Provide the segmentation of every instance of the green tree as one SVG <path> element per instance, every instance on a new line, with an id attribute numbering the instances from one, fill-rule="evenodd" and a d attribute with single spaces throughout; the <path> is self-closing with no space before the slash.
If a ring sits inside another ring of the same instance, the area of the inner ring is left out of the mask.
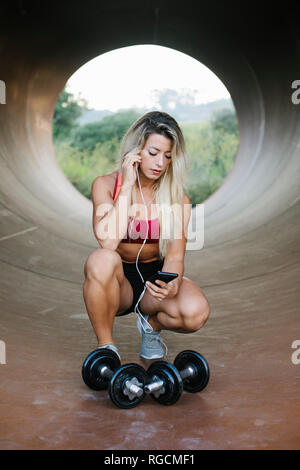
<path id="1" fill-rule="evenodd" d="M 71 147 L 68 142 L 64 142 L 60 141 L 56 142 L 55 146 L 58 162 L 62 170 L 74 186 L 85 196 L 91 200 L 91 186 L 94 179 L 99 175 L 108 174 L 115 170 L 115 166 L 117 159 L 119 147 L 119 141 L 115 136 L 114 138 L 103 143 L 97 143 L 93 152 L 87 149 L 81 150 L 75 147 Z"/>
<path id="2" fill-rule="evenodd" d="M 232 168 L 237 151 L 239 140 L 236 116 L 229 110 L 222 110 L 215 114 L 212 121 L 207 121 L 203 123 L 182 123 L 181 125 L 186 142 L 188 158 L 188 182 L 186 191 L 193 205 L 201 203 L 205 200 L 220 187 L 225 178 Z"/>
<path id="3" fill-rule="evenodd" d="M 235 113 L 231 110 L 225 108 L 220 110 L 213 112 L 213 116 L 211 120 L 212 122 L 212 127 L 214 131 L 218 131 L 225 132 L 228 134 L 238 135 L 238 126 L 237 117 Z"/>
<path id="4" fill-rule="evenodd" d="M 132 123 L 139 117 L 139 113 L 132 109 L 129 110 L 121 111 L 111 115 L 105 116 L 99 121 L 93 122 L 79 127 L 74 131 L 71 145 L 81 150 L 88 150 L 93 151 L 98 143 L 102 143 L 109 141 L 115 137 L 120 141 Z"/>
<path id="5" fill-rule="evenodd" d="M 75 187 L 88 198 L 91 198 L 91 184 L 96 176 L 111 173 L 115 168 L 120 146 L 120 141 L 130 126 L 141 114 L 141 110 L 129 109 L 105 116 L 99 121 L 80 126 L 76 121 L 86 107 L 65 90 L 62 91 L 56 107 L 53 122 L 53 134 L 58 162 L 66 175 Z M 193 94 L 189 93 L 179 98 L 179 93 L 168 90 L 161 94 L 157 92 L 157 99 L 164 105 L 163 109 L 176 117 L 176 109 L 182 119 L 177 119 L 182 129 L 186 141 L 188 160 L 188 175 L 186 191 L 193 205 L 201 203 L 220 187 L 225 178 L 231 170 L 237 150 L 239 141 L 237 118 L 233 110 L 225 108 L 214 112 L 212 119 L 201 122 L 184 122 L 191 119 L 193 109 L 195 109 Z"/>
<path id="6" fill-rule="evenodd" d="M 66 88 L 64 88 L 61 93 L 57 102 L 54 113 L 53 122 L 53 139 L 62 141 L 65 140 L 71 136 L 71 132 L 78 126 L 77 121 L 78 118 L 87 107 L 86 101 L 82 100 L 79 101 L 74 98 L 74 95 L 66 91 Z"/>

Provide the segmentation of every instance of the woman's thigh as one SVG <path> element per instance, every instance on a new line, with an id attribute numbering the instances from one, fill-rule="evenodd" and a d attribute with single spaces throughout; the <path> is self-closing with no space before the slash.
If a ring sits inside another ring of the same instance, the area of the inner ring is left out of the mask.
<path id="1" fill-rule="evenodd" d="M 132 305 L 133 299 L 133 291 L 132 287 L 130 283 L 126 277 L 123 272 L 123 279 L 120 284 L 120 301 L 118 310 L 115 315 L 119 315 L 125 312 Z M 123 271 L 123 266 L 122 268 L 121 266 L 122 270 Z"/>
<path id="2" fill-rule="evenodd" d="M 94 279 L 100 282 L 104 280 L 110 282 L 114 279 L 116 279 L 119 285 L 119 292 L 115 293 L 116 297 L 119 293 L 119 307 L 116 313 L 117 315 L 127 310 L 131 305 L 133 301 L 133 290 L 131 285 L 124 273 L 121 256 L 116 251 L 103 248 L 98 248 L 90 254 L 85 264 L 84 271 L 86 279 Z M 107 275 L 109 279 L 105 279 Z"/>

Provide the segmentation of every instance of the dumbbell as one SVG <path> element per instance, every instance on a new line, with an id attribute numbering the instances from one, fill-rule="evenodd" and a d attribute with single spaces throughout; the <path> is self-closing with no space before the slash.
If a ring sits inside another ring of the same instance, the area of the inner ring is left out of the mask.
<path id="1" fill-rule="evenodd" d="M 119 356 L 109 349 L 97 349 L 88 355 L 83 364 L 82 369 L 82 376 L 85 383 L 94 390 L 101 390 L 109 387 L 109 394 L 113 403 L 120 408 L 132 408 L 136 406 L 143 400 L 145 393 L 151 395 L 151 397 L 161 404 L 166 405 L 171 405 L 177 402 L 181 395 L 183 390 L 193 393 L 199 392 L 205 388 L 209 380 L 209 368 L 207 362 L 203 356 L 195 351 L 187 350 L 183 351 L 176 356 L 173 365 L 165 361 L 157 361 L 150 365 L 147 371 L 139 365 L 133 363 L 120 366 Z"/>
<path id="2" fill-rule="evenodd" d="M 173 405 L 180 397 L 183 390 L 183 382 L 177 369 L 170 363 L 163 361 L 156 361 L 148 368 L 147 372 L 140 366 L 136 364 L 129 364 L 125 365 L 115 372 L 111 380 L 109 388 L 110 397 L 115 404 L 122 408 L 132 408 L 141 402 L 146 394 L 150 394 L 155 400 L 164 405 Z"/>
<path id="3" fill-rule="evenodd" d="M 144 386 L 148 378 L 145 369 L 136 364 L 129 364 L 121 366 L 120 360 L 117 354 L 113 350 L 102 348 L 93 351 L 87 356 L 83 363 L 82 370 L 82 377 L 86 385 L 90 388 L 97 391 L 109 388 L 109 394 L 111 399 L 115 405 L 121 408 L 131 408 L 138 405 L 144 397 Z"/>
<path id="4" fill-rule="evenodd" d="M 134 363 L 130 363 L 122 366 L 114 373 L 110 381 L 109 388 L 109 394 L 113 403 L 120 408 L 128 409 L 137 406 L 144 398 L 145 394 L 144 389 L 148 379 L 148 375 L 143 367 Z"/>
<path id="5" fill-rule="evenodd" d="M 171 405 L 177 402 L 181 396 L 183 389 L 183 383 L 180 374 L 175 366 L 165 361 L 156 361 L 150 365 L 147 371 L 148 377 L 148 381 L 144 388 L 145 393 L 150 395 L 154 400 L 163 405 Z"/>
<path id="6" fill-rule="evenodd" d="M 92 389 L 97 391 L 107 389 L 111 379 L 114 374 L 116 370 L 118 370 L 121 364 L 120 360 L 118 356 L 114 351 L 104 348 L 93 350 L 88 356 L 87 356 L 83 363 L 82 368 L 82 376 L 83 380 L 88 387 Z"/>
<path id="7" fill-rule="evenodd" d="M 145 393 L 151 394 L 152 398 L 164 405 L 171 405 L 177 402 L 181 395 L 183 390 L 193 393 L 199 392 L 205 388 L 209 380 L 209 368 L 206 360 L 202 355 L 195 351 L 189 350 L 185 350 L 178 354 L 174 361 L 174 366 L 164 361 L 158 361 L 152 364 L 147 371 L 148 374 L 151 379 L 145 387 Z"/>
<path id="8" fill-rule="evenodd" d="M 192 393 L 196 393 L 202 391 L 207 385 L 209 380 L 210 374 L 209 367 L 207 362 L 205 358 L 199 353 L 195 351 L 191 350 L 184 350 L 177 355 L 174 361 L 174 365 L 179 372 L 183 382 L 183 389 L 188 392 Z"/>

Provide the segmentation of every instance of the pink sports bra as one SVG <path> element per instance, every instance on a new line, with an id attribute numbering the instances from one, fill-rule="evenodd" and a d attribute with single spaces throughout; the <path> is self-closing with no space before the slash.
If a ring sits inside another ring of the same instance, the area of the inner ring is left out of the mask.
<path id="1" fill-rule="evenodd" d="M 147 235 L 147 221 L 143 219 L 134 219 L 130 215 L 130 221 L 127 228 L 127 233 L 125 237 L 120 242 L 127 243 L 137 243 L 142 244 Z M 154 219 L 148 219 L 149 228 L 148 233 L 148 237 L 145 243 L 159 243 L 160 230 L 159 217 Z M 122 174 L 118 173 L 115 184 L 113 196 L 113 201 L 117 198 L 122 186 Z"/>

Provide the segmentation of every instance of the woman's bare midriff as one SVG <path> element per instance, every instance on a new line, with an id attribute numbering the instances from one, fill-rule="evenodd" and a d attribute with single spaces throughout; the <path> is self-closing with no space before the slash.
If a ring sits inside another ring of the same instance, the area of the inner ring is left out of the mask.
<path id="1" fill-rule="evenodd" d="M 137 255 L 142 245 L 141 243 L 124 243 L 120 242 L 116 250 L 116 252 L 120 255 L 123 262 L 130 263 L 135 263 Z M 142 262 L 145 263 L 155 261 L 160 259 L 159 252 L 158 243 L 148 243 L 146 242 L 141 250 L 138 262 Z M 111 174 L 106 176 L 111 180 L 111 195 L 113 198 L 113 193 L 115 182 L 116 177 L 118 172 L 116 171 Z M 152 219 L 158 216 L 153 211 L 148 217 Z M 140 220 L 144 218 L 139 215 L 138 217 Z"/>
<path id="2" fill-rule="evenodd" d="M 123 243 L 121 242 L 116 250 L 121 256 L 123 262 L 130 263 L 135 263 L 137 255 L 142 245 L 143 244 L 132 243 L 134 244 Z M 158 248 L 158 243 L 153 244 L 149 244 L 145 243 L 142 249 L 139 257 L 138 262 L 142 262 L 145 263 L 161 259 L 160 258 Z"/>

